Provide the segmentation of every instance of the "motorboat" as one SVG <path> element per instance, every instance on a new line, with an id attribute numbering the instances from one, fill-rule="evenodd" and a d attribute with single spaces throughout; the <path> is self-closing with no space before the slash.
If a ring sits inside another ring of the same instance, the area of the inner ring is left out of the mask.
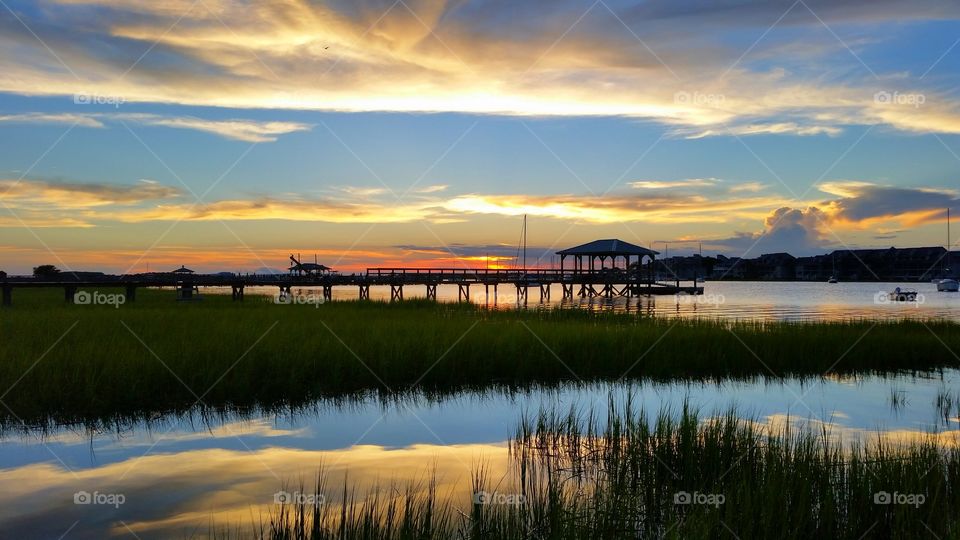
<path id="1" fill-rule="evenodd" d="M 830 277 L 827 282 L 827 283 L 834 284 L 838 283 L 838 279 L 833 276 L 830 276 Z"/>
<path id="2" fill-rule="evenodd" d="M 953 279 L 948 278 L 937 281 L 937 290 L 940 292 L 956 292 L 960 291 L 960 281 Z"/>
<path id="3" fill-rule="evenodd" d="M 917 296 L 918 294 L 916 290 L 909 290 L 898 287 L 893 291 L 888 293 L 888 300 L 896 302 L 913 302 L 917 300 Z"/>

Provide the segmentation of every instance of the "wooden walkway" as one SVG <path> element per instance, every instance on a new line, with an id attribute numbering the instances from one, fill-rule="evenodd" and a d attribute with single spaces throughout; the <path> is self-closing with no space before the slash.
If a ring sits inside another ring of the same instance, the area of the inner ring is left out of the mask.
<path id="1" fill-rule="evenodd" d="M 438 285 L 454 285 L 458 287 L 458 300 L 465 301 L 470 299 L 470 287 L 483 286 L 488 295 L 492 287 L 495 296 L 499 286 L 515 287 L 518 301 L 528 300 L 530 289 L 537 289 L 541 300 L 550 300 L 551 285 L 560 285 L 564 298 L 583 297 L 630 297 L 650 295 L 703 294 L 703 288 L 694 281 L 689 285 L 652 281 L 636 273 L 621 270 L 579 271 L 571 269 L 477 269 L 455 268 L 368 268 L 364 273 L 308 275 L 203 275 L 143 274 L 119 276 L 108 275 L 81 279 L 68 272 L 52 278 L 10 277 L 0 281 L 3 305 L 11 305 L 14 288 L 63 288 L 65 301 L 72 303 L 75 295 L 80 289 L 103 288 L 123 288 L 127 302 L 135 301 L 137 289 L 147 287 L 177 287 L 181 296 L 190 297 L 194 290 L 204 287 L 231 287 L 233 300 L 243 300 L 245 287 L 278 287 L 282 294 L 288 294 L 293 287 L 321 288 L 325 300 L 332 299 L 332 287 L 356 287 L 359 299 L 369 299 L 370 286 L 390 286 L 391 300 L 403 300 L 404 287 L 425 286 L 427 298 L 436 299 Z"/>

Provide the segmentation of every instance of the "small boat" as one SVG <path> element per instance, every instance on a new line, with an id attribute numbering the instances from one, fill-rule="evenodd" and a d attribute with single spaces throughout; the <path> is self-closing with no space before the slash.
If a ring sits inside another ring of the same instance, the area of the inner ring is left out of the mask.
<path id="1" fill-rule="evenodd" d="M 888 297 L 890 301 L 901 302 L 913 302 L 917 300 L 918 291 L 912 290 L 903 290 L 898 287 L 892 292 L 888 293 Z"/>
<path id="2" fill-rule="evenodd" d="M 948 278 L 937 280 L 937 290 L 940 292 L 958 292 L 960 289 L 960 283 L 956 279 Z M 950 275 L 951 273 L 949 268 L 950 262 L 950 251 L 951 247 L 950 234 L 950 208 L 946 208 L 947 228 L 947 243 L 946 250 L 947 268 L 943 268 L 941 275 Z"/>
<path id="3" fill-rule="evenodd" d="M 832 274 L 829 278 L 827 282 L 828 283 L 832 284 L 836 284 L 838 281 L 836 277 L 837 274 L 835 260 L 835 252 L 832 258 Z"/>
<path id="4" fill-rule="evenodd" d="M 956 292 L 960 291 L 960 281 L 953 279 L 942 279 L 937 282 L 937 290 L 940 292 Z"/>

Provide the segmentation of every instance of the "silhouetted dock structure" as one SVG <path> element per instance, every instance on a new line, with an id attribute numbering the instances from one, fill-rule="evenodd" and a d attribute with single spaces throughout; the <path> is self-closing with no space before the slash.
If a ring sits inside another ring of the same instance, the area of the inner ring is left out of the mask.
<path id="1" fill-rule="evenodd" d="M 288 295 L 293 287 L 321 289 L 324 300 L 331 300 L 334 286 L 357 288 L 359 299 L 370 299 L 370 286 L 389 286 L 391 301 L 404 300 L 404 288 L 425 286 L 426 298 L 436 300 L 438 285 L 458 286 L 458 300 L 470 300 L 470 287 L 483 287 L 487 296 L 492 292 L 496 298 L 500 286 L 515 288 L 517 301 L 527 302 L 531 288 L 538 291 L 540 301 L 550 300 L 551 286 L 560 285 L 564 299 L 596 297 L 632 297 L 650 295 L 702 294 L 703 288 L 694 280 L 692 285 L 681 285 L 680 280 L 668 284 L 654 280 L 652 270 L 657 252 L 619 240 L 599 240 L 557 252 L 560 257 L 560 269 L 531 268 L 503 269 L 388 267 L 372 267 L 361 273 L 341 274 L 321 265 L 301 264 L 297 258 L 290 274 L 252 275 L 197 274 L 182 267 L 172 272 L 115 276 L 64 272 L 58 275 L 38 278 L 16 277 L 0 278 L 3 305 L 11 305 L 13 290 L 17 288 L 63 288 L 65 301 L 72 302 L 79 289 L 99 288 L 124 288 L 127 302 L 136 301 L 136 289 L 147 287 L 174 287 L 180 299 L 190 299 L 202 287 L 230 287 L 233 300 L 243 300 L 246 287 L 278 287 L 280 295 Z M 566 268 L 568 257 L 572 260 L 572 268 Z M 650 262 L 645 268 L 643 262 L 646 257 Z"/>

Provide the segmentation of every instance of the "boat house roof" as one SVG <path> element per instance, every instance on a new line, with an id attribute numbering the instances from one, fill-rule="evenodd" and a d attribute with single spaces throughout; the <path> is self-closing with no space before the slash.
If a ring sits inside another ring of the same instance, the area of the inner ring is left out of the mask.
<path id="1" fill-rule="evenodd" d="M 558 251 L 557 254 L 563 256 L 567 255 L 580 256 L 625 256 L 629 255 L 650 256 L 654 256 L 659 254 L 659 252 L 639 246 L 617 239 L 601 239 L 577 246 Z"/>

